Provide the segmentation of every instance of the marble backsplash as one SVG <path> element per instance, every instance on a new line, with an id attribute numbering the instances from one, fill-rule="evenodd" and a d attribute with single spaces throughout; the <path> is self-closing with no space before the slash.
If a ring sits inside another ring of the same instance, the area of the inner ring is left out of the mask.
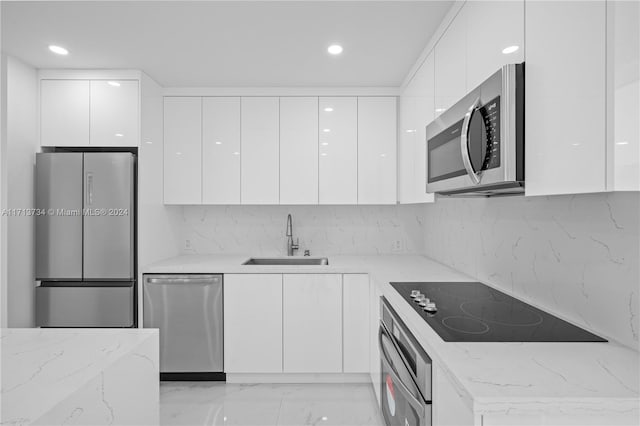
<path id="1" fill-rule="evenodd" d="M 424 249 L 422 235 L 423 207 L 415 205 L 407 206 L 386 206 L 166 206 L 173 219 L 174 231 L 182 254 L 197 254 L 244 253 L 256 256 L 286 255 L 286 224 L 287 214 L 292 213 L 294 239 L 299 238 L 300 249 L 297 254 L 303 254 L 308 248 L 312 255 L 347 254 L 409 254 L 422 253 Z"/>
<path id="2" fill-rule="evenodd" d="M 455 199 L 439 198 L 436 203 L 425 206 L 424 227 L 424 242 L 426 255 L 556 314 L 639 350 L 640 311 L 639 234 L 640 210 L 640 193 L 602 193 L 568 196 L 538 197 L 512 197 L 489 199 Z"/>

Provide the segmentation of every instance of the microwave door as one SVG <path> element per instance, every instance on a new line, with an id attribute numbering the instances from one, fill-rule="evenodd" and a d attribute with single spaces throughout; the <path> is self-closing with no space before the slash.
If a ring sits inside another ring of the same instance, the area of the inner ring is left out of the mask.
<path id="1" fill-rule="evenodd" d="M 83 172 L 82 153 L 36 153 L 36 193 L 35 208 L 44 213 L 35 216 L 36 240 L 36 280 L 53 281 L 61 280 L 70 281 L 82 279 L 82 178 Z"/>
<path id="2" fill-rule="evenodd" d="M 84 280 L 134 280 L 133 254 L 134 221 L 134 158 L 132 153 L 100 153 L 84 153 L 84 206 L 85 210 L 84 223 Z"/>

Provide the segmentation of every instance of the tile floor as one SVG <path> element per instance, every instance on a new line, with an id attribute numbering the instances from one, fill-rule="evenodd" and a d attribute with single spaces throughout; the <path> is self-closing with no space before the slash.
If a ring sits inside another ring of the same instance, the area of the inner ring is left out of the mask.
<path id="1" fill-rule="evenodd" d="M 304 425 L 327 426 L 383 426 L 378 410 L 373 390 L 370 384 L 254 384 L 246 385 L 204 382 L 163 382 L 160 388 L 160 414 L 161 424 L 166 426 L 175 425 L 293 426 Z"/>

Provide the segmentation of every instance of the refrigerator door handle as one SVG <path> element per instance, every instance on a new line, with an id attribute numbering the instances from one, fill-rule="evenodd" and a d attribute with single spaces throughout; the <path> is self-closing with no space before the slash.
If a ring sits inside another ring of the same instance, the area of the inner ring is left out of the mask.
<path id="1" fill-rule="evenodd" d="M 93 201 L 93 173 L 87 171 L 86 176 L 86 204 L 88 205 L 92 205 Z"/>

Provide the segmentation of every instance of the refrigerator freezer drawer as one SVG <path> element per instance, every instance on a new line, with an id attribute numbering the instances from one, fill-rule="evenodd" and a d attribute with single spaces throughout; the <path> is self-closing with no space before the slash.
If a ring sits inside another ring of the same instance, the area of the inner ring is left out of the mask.
<path id="1" fill-rule="evenodd" d="M 144 328 L 158 328 L 160 336 L 160 373 L 184 373 L 223 372 L 223 318 L 222 275 L 144 275 Z"/>
<path id="2" fill-rule="evenodd" d="M 36 287 L 36 325 L 40 327 L 129 327 L 133 326 L 133 285 L 121 286 L 57 286 L 42 286 Z"/>

